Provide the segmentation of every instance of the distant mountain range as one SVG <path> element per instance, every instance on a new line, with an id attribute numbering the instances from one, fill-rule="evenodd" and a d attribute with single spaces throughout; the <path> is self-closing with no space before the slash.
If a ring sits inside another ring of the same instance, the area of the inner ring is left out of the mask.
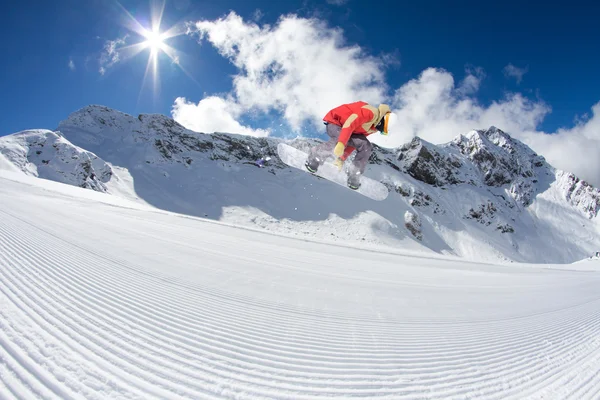
<path id="1" fill-rule="evenodd" d="M 447 144 L 435 145 L 418 138 L 395 149 L 375 148 L 366 175 L 383 182 L 391 192 L 386 201 L 376 202 L 335 184 L 288 167 L 275 154 L 279 138 L 259 138 L 223 133 L 203 134 L 188 130 L 170 118 L 160 115 L 131 116 L 102 106 L 89 106 L 73 113 L 54 130 L 29 130 L 0 138 L 0 152 L 7 162 L 26 174 L 141 201 L 173 212 L 214 219 L 298 237 L 339 242 L 352 246 L 375 245 L 413 251 L 430 251 L 478 260 L 566 263 L 586 258 L 600 249 L 600 226 L 597 216 L 600 209 L 600 191 L 572 174 L 555 169 L 523 143 L 494 127 L 461 134 Z M 316 143 L 315 139 L 298 138 L 287 143 L 305 150 Z"/>

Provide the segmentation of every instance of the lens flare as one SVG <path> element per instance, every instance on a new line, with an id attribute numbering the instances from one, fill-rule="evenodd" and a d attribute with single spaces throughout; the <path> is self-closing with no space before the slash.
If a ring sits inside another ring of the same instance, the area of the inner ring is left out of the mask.
<path id="1" fill-rule="evenodd" d="M 119 3 L 117 3 L 126 18 L 124 24 L 126 28 L 141 38 L 141 41 L 124 47 L 119 49 L 120 54 L 124 60 L 135 56 L 146 50 L 149 52 L 148 59 L 142 85 L 144 86 L 150 73 L 153 84 L 155 98 L 157 93 L 159 85 L 159 75 L 158 64 L 160 55 L 166 55 L 171 61 L 176 66 L 195 82 L 191 75 L 187 72 L 181 64 L 181 59 L 182 53 L 171 46 L 167 42 L 171 39 L 185 34 L 187 29 L 185 24 L 176 24 L 165 30 L 161 30 L 165 6 L 165 2 L 160 3 L 153 0 L 150 4 L 150 21 L 146 27 Z"/>
<path id="2" fill-rule="evenodd" d="M 146 39 L 143 43 L 144 47 L 149 48 L 152 53 L 158 53 L 159 50 L 164 50 L 166 46 L 164 42 L 164 35 L 159 32 L 155 31 L 145 31 L 143 35 Z"/>

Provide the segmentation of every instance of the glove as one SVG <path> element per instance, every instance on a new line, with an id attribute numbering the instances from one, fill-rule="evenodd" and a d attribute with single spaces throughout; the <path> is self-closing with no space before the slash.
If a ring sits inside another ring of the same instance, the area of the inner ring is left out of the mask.
<path id="1" fill-rule="evenodd" d="M 334 164 L 338 169 L 340 172 L 342 169 L 344 164 L 344 160 L 338 157 L 334 163 Z"/>
<path id="2" fill-rule="evenodd" d="M 333 151 L 334 155 L 338 158 L 339 158 L 344 154 L 345 146 L 342 142 L 338 142 Z"/>

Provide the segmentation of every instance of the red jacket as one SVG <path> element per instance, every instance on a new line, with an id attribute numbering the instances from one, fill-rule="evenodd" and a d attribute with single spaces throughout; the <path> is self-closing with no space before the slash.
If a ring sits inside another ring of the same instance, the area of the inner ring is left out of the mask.
<path id="1" fill-rule="evenodd" d="M 358 134 L 369 135 L 376 132 L 375 126 L 378 124 L 379 110 L 365 102 L 360 101 L 355 103 L 344 104 L 328 112 L 323 119 L 326 122 L 334 124 L 342 127 L 338 140 L 346 146 L 349 139 L 352 134 Z"/>

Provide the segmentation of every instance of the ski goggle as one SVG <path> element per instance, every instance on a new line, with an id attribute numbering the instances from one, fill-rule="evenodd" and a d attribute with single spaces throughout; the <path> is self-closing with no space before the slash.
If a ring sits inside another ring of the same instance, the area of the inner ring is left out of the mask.
<path id="1" fill-rule="evenodd" d="M 389 120 L 391 113 L 389 112 L 385 114 L 385 115 L 381 120 L 376 127 L 377 130 L 383 134 L 386 135 L 389 133 L 388 128 Z"/>

